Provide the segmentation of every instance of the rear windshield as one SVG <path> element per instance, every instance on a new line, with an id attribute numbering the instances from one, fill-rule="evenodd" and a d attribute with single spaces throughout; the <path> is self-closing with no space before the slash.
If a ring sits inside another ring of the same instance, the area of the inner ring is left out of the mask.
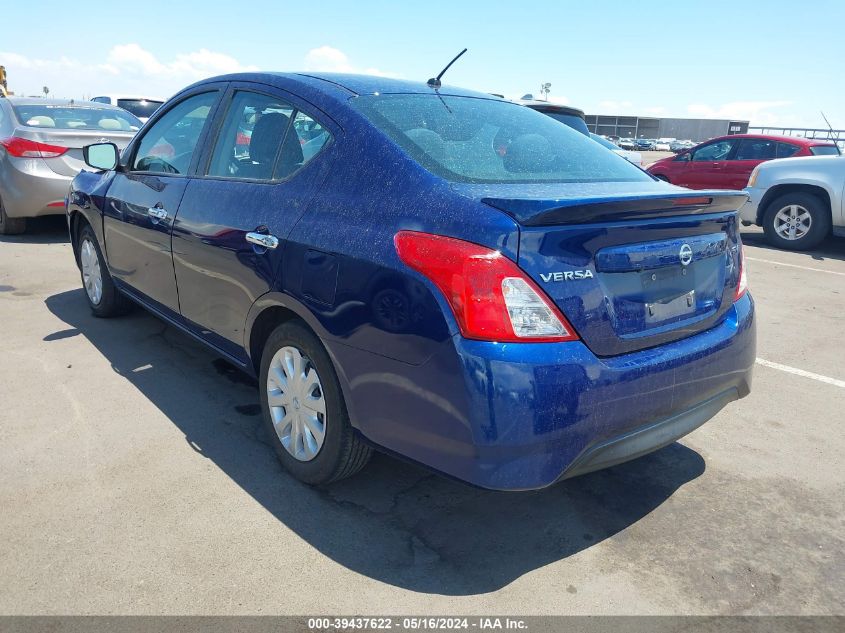
<path id="1" fill-rule="evenodd" d="M 602 148 L 588 137 L 530 108 L 504 101 L 430 94 L 363 95 L 352 100 L 353 105 L 416 161 L 431 172 L 447 180 L 466 183 L 619 182 L 649 181 L 650 177 L 623 158 Z"/>
<path id="2" fill-rule="evenodd" d="M 810 147 L 810 152 L 814 155 L 839 155 L 840 153 L 838 147 L 834 145 L 820 145 Z"/>
<path id="3" fill-rule="evenodd" d="M 137 117 L 142 118 L 149 118 L 158 108 L 163 103 L 160 101 L 137 99 L 117 99 L 117 105 L 121 108 L 128 111 Z"/>
<path id="4" fill-rule="evenodd" d="M 12 106 L 16 117 L 22 125 L 37 128 L 93 130 L 134 132 L 140 129 L 141 123 L 136 117 L 129 113 L 111 108 L 82 107 L 76 106 L 33 104 L 35 105 L 18 105 Z"/>

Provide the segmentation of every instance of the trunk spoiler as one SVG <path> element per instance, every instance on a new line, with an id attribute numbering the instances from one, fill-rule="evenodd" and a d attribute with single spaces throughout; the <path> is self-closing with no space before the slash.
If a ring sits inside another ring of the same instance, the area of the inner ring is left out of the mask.
<path id="1" fill-rule="evenodd" d="M 616 221 L 631 219 L 642 219 L 715 213 L 738 210 L 749 198 L 746 193 L 738 191 L 694 191 L 666 194 L 609 197 L 589 199 L 568 198 L 560 199 L 520 199 L 484 197 L 481 202 L 507 213 L 524 226 L 558 225 Z"/>

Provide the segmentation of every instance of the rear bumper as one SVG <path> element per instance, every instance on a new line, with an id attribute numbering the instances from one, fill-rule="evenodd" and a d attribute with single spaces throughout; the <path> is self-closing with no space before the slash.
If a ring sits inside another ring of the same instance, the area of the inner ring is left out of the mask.
<path id="1" fill-rule="evenodd" d="M 55 173 L 41 158 L 11 159 L 7 157 L 0 165 L 0 192 L 7 215 L 13 218 L 65 214 L 65 206 L 49 206 L 63 201 L 67 194 L 72 178 Z"/>
<path id="2" fill-rule="evenodd" d="M 649 349 L 607 358 L 598 358 L 581 342 L 553 344 L 501 344 L 467 340 L 457 336 L 424 364 L 413 366 L 342 345 L 328 345 L 337 363 L 353 424 L 368 440 L 395 453 L 480 487 L 502 490 L 538 489 L 568 478 L 643 455 L 685 435 L 717 413 L 727 403 L 748 394 L 757 350 L 752 297 L 747 295 L 738 301 L 717 326 L 688 338 Z"/>

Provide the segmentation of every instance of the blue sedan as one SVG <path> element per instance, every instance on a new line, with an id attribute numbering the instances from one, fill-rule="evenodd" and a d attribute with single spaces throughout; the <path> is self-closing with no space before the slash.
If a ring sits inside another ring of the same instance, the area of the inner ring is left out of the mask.
<path id="1" fill-rule="evenodd" d="M 309 484 L 325 484 L 361 470 L 373 450 L 385 451 L 482 487 L 506 490 L 533 489 L 643 455 L 676 440 L 749 392 L 755 353 L 754 307 L 747 289 L 736 211 L 746 199 L 740 191 L 686 191 L 654 178 L 565 125 L 523 106 L 462 89 L 356 75 L 249 73 L 217 77 L 190 86 L 159 108 L 123 152 L 105 142 L 85 147 L 86 170 L 73 181 L 67 208 L 70 235 L 90 308 L 99 318 L 116 316 L 138 303 L 257 378 L 266 428 L 281 462 L 292 475 Z"/>

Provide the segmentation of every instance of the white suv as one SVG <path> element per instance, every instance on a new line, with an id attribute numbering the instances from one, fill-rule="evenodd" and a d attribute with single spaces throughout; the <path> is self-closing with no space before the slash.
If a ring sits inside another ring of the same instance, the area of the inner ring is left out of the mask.
<path id="1" fill-rule="evenodd" d="M 815 247 L 830 234 L 845 236 L 845 208 L 843 204 L 845 193 L 845 156 L 816 156 L 771 160 L 758 165 L 753 171 L 745 190 L 749 195 L 749 200 L 740 210 L 740 217 L 744 225 L 756 224 L 763 227 L 767 241 L 777 247 L 792 250 L 807 250 Z"/>

